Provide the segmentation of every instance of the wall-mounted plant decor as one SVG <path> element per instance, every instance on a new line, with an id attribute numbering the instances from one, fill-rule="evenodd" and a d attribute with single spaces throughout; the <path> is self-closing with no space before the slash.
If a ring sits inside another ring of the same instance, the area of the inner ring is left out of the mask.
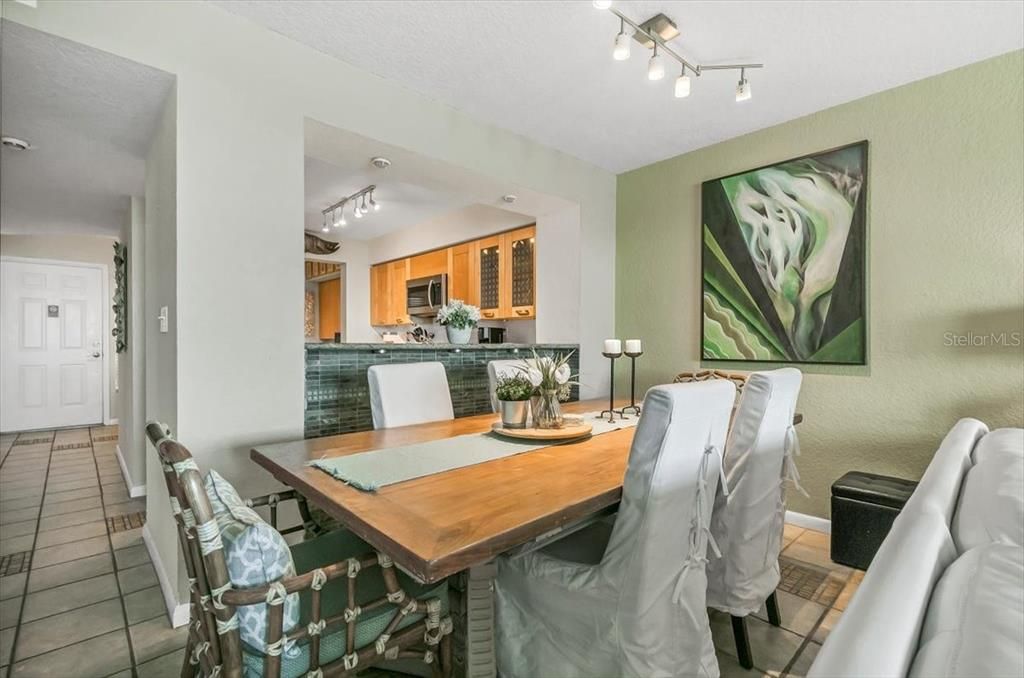
<path id="1" fill-rule="evenodd" d="M 113 243 L 114 255 L 115 289 L 113 308 L 115 315 L 114 327 L 112 333 L 116 342 L 116 352 L 120 353 L 126 351 L 127 329 L 128 274 L 127 265 L 127 246 L 121 243 Z"/>
<path id="2" fill-rule="evenodd" d="M 865 309 L 865 250 L 868 141 L 861 142 L 702 183 L 703 248 L 702 360 L 865 365 L 866 358 Z"/>

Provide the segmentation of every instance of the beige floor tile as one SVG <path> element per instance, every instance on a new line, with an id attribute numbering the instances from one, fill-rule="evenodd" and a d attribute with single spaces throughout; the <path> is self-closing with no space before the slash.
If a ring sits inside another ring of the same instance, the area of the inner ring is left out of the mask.
<path id="1" fill-rule="evenodd" d="M 111 541 L 114 549 L 122 549 L 139 544 L 144 544 L 142 533 L 142 527 L 119 532 L 115 532 L 110 535 Z"/>
<path id="2" fill-rule="evenodd" d="M 43 491 L 41 486 L 37 484 L 26 485 L 17 485 L 11 489 L 7 489 L 0 494 L 3 501 L 32 498 L 39 498 L 43 496 Z"/>
<path id="3" fill-rule="evenodd" d="M 139 665 L 138 670 L 139 678 L 178 678 L 181 674 L 181 670 L 185 657 L 185 652 L 183 648 L 161 656 Z"/>
<path id="4" fill-rule="evenodd" d="M 27 535 L 34 534 L 38 523 L 36 520 L 30 520 L 4 525 L 0 529 L 0 539 L 5 539 Z"/>
<path id="5" fill-rule="evenodd" d="M 36 550 L 33 557 L 32 568 L 41 568 L 98 554 L 110 551 L 108 537 L 104 535 L 83 540 Z"/>
<path id="6" fill-rule="evenodd" d="M 95 522 L 73 525 L 46 531 L 40 532 L 36 544 L 37 549 L 78 541 L 94 537 L 107 535 L 106 521 L 95 521 Z"/>
<path id="7" fill-rule="evenodd" d="M 865 572 L 858 570 L 854 570 L 850 576 L 845 587 L 841 592 L 833 605 L 834 609 L 844 610 L 863 579 Z"/>
<path id="8" fill-rule="evenodd" d="M 33 543 L 35 538 L 35 534 L 24 534 L 24 535 L 0 539 L 0 555 L 10 555 L 16 553 L 27 551 L 32 549 Z"/>
<path id="9" fill-rule="evenodd" d="M 45 505 L 40 516 L 45 517 L 81 511 L 102 506 L 102 499 L 98 496 L 69 501 Z"/>
<path id="10" fill-rule="evenodd" d="M 38 568 L 34 566 L 29 575 L 27 588 L 30 593 L 90 578 L 114 571 L 112 558 L 109 552 L 104 552 L 99 554 L 53 566 Z"/>
<path id="11" fill-rule="evenodd" d="M 18 596 L 4 600 L 0 600 L 0 629 L 12 628 L 17 625 L 21 609 L 22 597 Z"/>
<path id="12" fill-rule="evenodd" d="M 166 617 L 159 617 L 129 627 L 136 663 L 140 664 L 186 646 L 188 628 L 187 625 L 175 629 L 171 627 Z"/>
<path id="13" fill-rule="evenodd" d="M 748 617 L 747 626 L 754 666 L 767 674 L 773 671 L 779 673 L 784 669 L 798 649 L 803 641 L 801 636 L 781 628 L 775 627 L 754 617 Z M 730 619 L 727 614 L 715 612 L 709 615 L 716 649 L 734 658 L 737 654 Z"/>
<path id="14" fill-rule="evenodd" d="M 828 569 L 833 569 L 840 567 L 831 561 L 828 548 L 823 549 L 803 541 L 803 534 L 783 550 L 783 555 L 789 558 Z"/>
<path id="15" fill-rule="evenodd" d="M 115 551 L 115 561 L 119 569 L 125 569 L 136 566 L 149 563 L 150 561 L 148 552 L 146 548 L 145 544 L 138 544 L 128 548 Z"/>
<path id="16" fill-rule="evenodd" d="M 4 500 L 0 501 L 0 512 L 5 512 L 39 507 L 42 502 L 42 498 L 38 496 L 16 499 Z"/>
<path id="17" fill-rule="evenodd" d="M 41 532 L 63 528 L 98 521 L 104 521 L 105 517 L 101 506 L 91 509 L 45 517 L 39 520 L 39 528 Z"/>
<path id="18" fill-rule="evenodd" d="M 782 627 L 800 635 L 805 636 L 810 632 L 826 610 L 824 606 L 784 591 L 777 591 L 777 597 L 780 613 Z M 762 606 L 755 616 L 763 621 L 767 621 L 766 607 Z"/>
<path id="19" fill-rule="evenodd" d="M 11 672 L 11 678 L 51 678 L 59 676 L 82 678 L 101 678 L 131 666 L 127 638 L 123 630 L 116 630 L 48 653 L 14 665 Z M 140 674 L 140 678 L 144 678 L 144 674 Z"/>
<path id="20" fill-rule="evenodd" d="M 167 611 L 162 592 L 159 586 L 153 586 L 124 596 L 124 600 L 127 617 L 129 624 L 134 624 L 161 616 L 166 617 Z"/>
<path id="21" fill-rule="evenodd" d="M 795 662 L 786 675 L 792 678 L 802 678 L 806 676 L 821 647 L 817 643 L 811 642 L 804 648 Z"/>
<path id="22" fill-rule="evenodd" d="M 721 651 L 717 651 L 716 656 L 719 668 L 720 678 L 762 678 L 763 674 L 759 669 L 755 668 L 748 670 L 743 668 L 735 657 L 729 655 Z"/>
<path id="23" fill-rule="evenodd" d="M 833 608 L 829 610 L 815 632 L 812 638 L 816 643 L 824 643 L 829 634 L 841 617 L 842 611 Z"/>
<path id="24" fill-rule="evenodd" d="M 66 480 L 58 483 L 50 482 L 46 482 L 46 495 L 57 494 L 68 492 L 72 490 L 84 490 L 88 489 L 99 490 L 101 485 L 94 475 L 92 478 L 76 478 L 73 480 Z"/>
<path id="25" fill-rule="evenodd" d="M 0 667 L 6 667 L 9 663 L 15 635 L 15 628 L 12 628 L 0 630 Z"/>
<path id="26" fill-rule="evenodd" d="M 14 509 L 6 510 L 0 509 L 0 525 L 4 525 L 16 522 L 22 522 L 26 520 L 35 519 L 39 516 L 39 507 L 31 507 L 24 509 Z"/>
<path id="27" fill-rule="evenodd" d="M 155 571 L 152 564 L 146 564 L 118 571 L 118 577 L 120 581 L 122 592 L 126 594 L 156 585 L 158 581 Z"/>
<path id="28" fill-rule="evenodd" d="M 112 573 L 29 594 L 26 600 L 22 616 L 22 623 L 77 609 L 95 603 L 119 597 L 116 578 Z"/>
<path id="29" fill-rule="evenodd" d="M 124 627 L 124 620 L 120 600 L 112 599 L 21 625 L 15 651 L 15 661 L 19 661 L 113 631 Z"/>
<path id="30" fill-rule="evenodd" d="M 146 507 L 145 499 L 134 499 L 127 502 L 112 504 L 105 504 L 105 511 L 107 516 L 115 516 L 144 511 Z"/>
<path id="31" fill-rule="evenodd" d="M 16 574 L 0 577 L 0 600 L 4 600 L 22 595 L 24 592 L 28 576 L 28 571 Z"/>

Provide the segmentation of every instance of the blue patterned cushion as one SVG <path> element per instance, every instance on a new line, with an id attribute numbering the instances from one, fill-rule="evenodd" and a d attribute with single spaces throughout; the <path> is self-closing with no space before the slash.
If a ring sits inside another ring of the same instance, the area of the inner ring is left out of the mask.
<path id="1" fill-rule="evenodd" d="M 268 524 L 251 508 L 247 506 L 232 486 L 215 471 L 210 470 L 206 476 L 205 488 L 217 521 L 224 547 L 224 552 L 232 587 L 240 589 L 257 587 L 297 574 L 289 547 L 280 533 Z M 267 604 L 237 607 L 241 641 L 264 654 L 266 648 Z M 300 612 L 298 594 L 290 594 L 285 601 L 283 629 L 285 633 L 297 627 Z M 285 647 L 285 657 L 298 656 L 299 650 L 292 642 Z"/>

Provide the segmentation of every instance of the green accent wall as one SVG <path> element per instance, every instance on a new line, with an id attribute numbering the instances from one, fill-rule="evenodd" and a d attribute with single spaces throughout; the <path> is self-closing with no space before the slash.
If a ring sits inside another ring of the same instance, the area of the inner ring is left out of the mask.
<path id="1" fill-rule="evenodd" d="M 640 168 L 618 176 L 616 251 L 616 336 L 645 340 L 645 355 L 638 361 L 638 389 L 670 381 L 678 371 L 700 369 L 700 188 L 703 181 L 864 139 L 869 139 L 868 232 L 868 363 L 867 367 L 800 366 L 806 375 L 798 407 L 806 419 L 798 428 L 803 454 L 797 461 L 810 499 L 790 492 L 789 509 L 827 518 L 831 483 L 849 469 L 919 479 L 945 433 L 961 417 L 976 417 L 992 426 L 1024 426 L 1024 63 L 1024 52 L 1017 51 Z M 714 363 L 714 367 L 749 370 L 751 365 Z M 686 101 L 664 103 L 678 108 L 684 125 Z M 736 108 L 736 115 L 759 103 L 756 98 Z M 626 370 L 621 369 L 616 383 L 629 385 Z M 1005 334 L 1003 345 L 992 341 L 990 333 Z"/>

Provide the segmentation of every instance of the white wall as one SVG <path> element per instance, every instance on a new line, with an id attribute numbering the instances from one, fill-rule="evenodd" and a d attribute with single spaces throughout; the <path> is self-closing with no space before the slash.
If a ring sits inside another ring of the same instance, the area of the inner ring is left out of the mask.
<path id="1" fill-rule="evenodd" d="M 613 333 L 613 264 L 616 178 L 613 174 L 480 121 L 402 86 L 363 71 L 234 16 L 209 3 L 153 2 L 84 2 L 40 3 L 38 9 L 5 2 L 4 17 L 176 74 L 177 80 L 177 177 L 176 244 L 154 239 L 161 229 L 149 230 L 150 195 L 147 190 L 147 284 L 151 278 L 151 248 L 176 265 L 177 308 L 172 310 L 172 326 L 177 328 L 176 375 L 158 382 L 161 393 L 177 388 L 177 410 L 162 413 L 176 418 L 176 432 L 204 467 L 216 467 L 246 495 L 276 487 L 272 478 L 249 460 L 251 445 L 303 436 L 304 364 L 302 238 L 298 228 L 304 213 L 304 118 L 309 118 L 580 204 L 582 221 L 579 332 L 584 378 L 597 393 L 607 388 L 599 341 Z M 160 483 L 149 473 L 150 522 L 168 510 L 153 489 Z M 162 555 L 178 548 L 172 534 L 160 533 Z M 147 345 L 147 367 L 152 353 L 166 348 Z M 352 91 L 361 92 L 359 106 L 352 106 Z M 147 391 L 157 388 L 147 369 Z M 368 316 L 368 310 L 351 309 L 347 314 Z"/>
<path id="2" fill-rule="evenodd" d="M 181 437 L 179 413 L 179 384 L 186 378 L 201 384 L 204 376 L 181 374 L 178 369 L 179 315 L 177 311 L 178 261 L 176 242 L 178 215 L 178 159 L 180 139 L 177 133 L 177 98 L 173 92 L 169 96 L 146 158 L 144 252 L 144 295 L 143 322 L 138 327 L 145 335 L 145 420 L 155 420 L 168 425 L 174 435 Z M 176 527 L 170 511 L 169 500 L 161 466 L 157 461 L 157 452 L 145 442 L 147 501 L 147 521 L 145 529 L 149 533 L 151 548 L 155 549 L 154 564 L 174 591 L 163 590 L 170 606 L 185 600 L 186 593 L 184 567 L 179 553 Z M 159 332 L 159 308 L 168 306 L 168 333 Z M 210 414 L 216 417 L 216 408 L 211 406 Z"/>
<path id="3" fill-rule="evenodd" d="M 105 236 L 81 235 L 33 235 L 14 233 L 2 233 L 0 237 L 0 254 L 7 256 L 61 260 L 105 265 L 107 269 L 107 284 L 109 296 L 104 302 L 108 319 L 108 329 L 114 328 L 113 300 L 114 286 L 113 244 L 117 239 Z M 106 377 L 109 387 L 109 403 L 107 409 L 111 418 L 117 419 L 121 410 L 121 403 L 118 380 L 116 344 L 111 333 L 106 338 L 107 372 Z M 15 224 L 3 224 L 4 230 L 15 228 Z"/>
<path id="4" fill-rule="evenodd" d="M 126 350 L 119 356 L 119 379 L 121 390 L 121 407 L 119 417 L 119 440 L 118 447 L 129 490 L 133 496 L 141 496 L 145 491 L 146 476 L 145 469 L 146 448 L 144 435 L 145 413 L 145 356 L 144 293 L 145 249 L 144 245 L 145 219 L 144 198 L 132 197 L 129 213 L 122 227 L 121 240 L 128 248 L 128 294 Z"/>

